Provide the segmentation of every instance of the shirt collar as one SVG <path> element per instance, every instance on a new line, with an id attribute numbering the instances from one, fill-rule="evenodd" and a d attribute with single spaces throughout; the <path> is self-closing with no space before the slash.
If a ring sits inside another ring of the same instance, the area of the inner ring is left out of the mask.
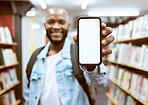
<path id="1" fill-rule="evenodd" d="M 67 38 L 66 37 L 64 45 L 62 49 L 61 56 L 63 58 L 70 58 L 71 57 L 70 52 L 70 40 Z M 48 42 L 44 49 L 37 55 L 37 58 L 42 59 L 42 58 L 46 58 L 48 51 L 49 48 L 51 43 L 49 42 Z"/>

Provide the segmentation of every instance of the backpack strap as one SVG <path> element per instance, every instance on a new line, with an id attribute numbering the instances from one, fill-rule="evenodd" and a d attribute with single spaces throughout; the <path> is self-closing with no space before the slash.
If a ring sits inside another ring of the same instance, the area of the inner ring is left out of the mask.
<path id="1" fill-rule="evenodd" d="M 78 57 L 77 48 L 76 44 L 71 44 L 70 52 L 71 52 L 72 67 L 74 74 L 79 83 L 82 87 L 86 94 L 89 100 L 90 104 L 91 105 L 93 105 L 93 99 L 92 101 L 91 97 L 89 90 L 89 87 L 87 83 L 86 82 L 85 78 L 83 74 L 83 72 L 80 68 L 78 62 Z"/>
<path id="2" fill-rule="evenodd" d="M 44 46 L 42 47 L 41 47 L 34 51 L 27 65 L 26 73 L 27 75 L 28 82 L 27 86 L 29 89 L 30 83 L 30 78 L 33 66 L 37 57 L 37 56 L 45 46 Z"/>

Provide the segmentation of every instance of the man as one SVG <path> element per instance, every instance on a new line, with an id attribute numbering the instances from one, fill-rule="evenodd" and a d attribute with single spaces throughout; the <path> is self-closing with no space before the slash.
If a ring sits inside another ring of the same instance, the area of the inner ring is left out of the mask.
<path id="1" fill-rule="evenodd" d="M 45 47 L 38 55 L 32 70 L 30 80 L 30 86 L 28 90 L 27 85 L 27 78 L 26 78 L 24 90 L 24 96 L 26 103 L 24 104 L 29 105 L 90 105 L 86 94 L 83 90 L 83 88 L 82 88 L 73 74 L 71 58 L 70 51 L 70 43 L 68 39 L 65 37 L 67 37 L 67 33 L 70 26 L 70 25 L 67 20 L 68 18 L 68 13 L 63 9 L 58 7 L 54 7 L 50 9 L 49 9 L 46 14 L 46 18 L 45 27 L 47 35 L 50 41 Z M 83 69 L 85 78 L 88 84 L 97 87 L 101 85 L 106 86 L 108 80 L 107 73 L 107 72 L 103 64 L 101 64 L 100 67 L 94 67 L 90 66 L 86 68 L 88 69 Z M 107 47 L 114 39 L 114 38 L 111 34 L 108 38 L 107 36 L 112 32 L 110 28 L 105 26 L 105 24 L 102 24 L 103 31 L 102 32 L 103 37 L 102 44 L 102 56 L 107 55 L 111 53 L 112 51 Z M 73 38 L 76 43 L 77 41 L 77 36 L 76 34 Z"/>

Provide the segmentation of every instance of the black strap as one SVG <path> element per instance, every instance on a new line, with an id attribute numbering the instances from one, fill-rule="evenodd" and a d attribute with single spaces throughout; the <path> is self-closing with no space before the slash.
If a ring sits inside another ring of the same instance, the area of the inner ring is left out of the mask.
<path id="1" fill-rule="evenodd" d="M 76 44 L 71 44 L 71 50 L 70 48 L 71 52 L 71 56 L 72 64 L 74 66 L 72 66 L 74 74 L 77 79 L 79 83 L 80 84 L 87 95 L 90 103 L 90 105 L 93 105 L 93 101 L 92 101 L 90 93 L 88 87 L 89 87 L 87 83 L 86 82 L 85 78 L 83 74 L 83 72 L 80 68 L 78 62 L 78 57 L 77 48 Z"/>
<path id="2" fill-rule="evenodd" d="M 77 58 L 78 54 L 77 56 L 78 52 L 77 54 L 77 48 L 75 44 L 71 44 L 71 50 L 70 48 L 71 52 L 71 56 L 72 64 L 74 66 L 72 66 L 74 74 L 77 79 L 79 83 L 82 87 L 88 97 L 90 104 L 91 105 L 93 105 L 93 101 L 92 101 L 90 93 L 88 87 L 90 86 L 88 86 L 84 77 L 83 72 L 80 68 L 78 64 L 78 58 L 77 60 L 78 56 Z M 35 50 L 30 59 L 27 65 L 26 73 L 27 75 L 28 83 L 27 85 L 29 89 L 30 83 L 30 78 L 32 70 L 32 68 L 34 64 L 37 57 L 37 56 L 45 46 L 40 48 L 39 48 L 36 50 Z"/>
<path id="3" fill-rule="evenodd" d="M 30 83 L 30 77 L 32 70 L 32 68 L 34 64 L 37 57 L 37 56 L 45 46 L 40 48 L 39 48 L 33 52 L 33 53 L 27 65 L 26 74 L 27 74 L 28 84 L 27 85 L 29 89 Z"/>

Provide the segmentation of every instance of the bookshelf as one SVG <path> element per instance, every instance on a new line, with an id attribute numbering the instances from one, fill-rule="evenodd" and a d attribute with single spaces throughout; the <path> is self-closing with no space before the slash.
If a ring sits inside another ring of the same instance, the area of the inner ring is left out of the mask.
<path id="1" fill-rule="evenodd" d="M 11 68 L 15 66 L 19 65 L 18 61 L 17 63 L 9 65 L 0 65 L 0 71 L 2 71 L 3 69 L 7 70 L 5 69 Z"/>
<path id="2" fill-rule="evenodd" d="M 116 40 L 115 44 L 124 43 L 129 43 L 138 44 L 142 44 L 147 43 L 148 39 L 148 36 L 145 37 L 137 38 L 125 40 L 117 41 Z"/>
<path id="3" fill-rule="evenodd" d="M 148 26 L 148 24 L 147 17 L 148 19 L 148 14 L 131 21 L 123 25 L 124 24 L 122 24 L 115 28 L 113 30 L 116 40 L 113 44 L 111 48 L 112 50 L 112 54 L 107 57 L 107 60 L 109 72 L 109 79 L 110 83 L 109 90 L 106 94 L 111 103 L 108 103 L 108 105 L 112 104 L 116 105 L 118 101 L 123 103 L 119 103 L 117 104 L 126 105 L 148 105 L 148 55 L 148 29 L 144 27 Z M 120 101 L 118 97 L 122 97 L 123 101 Z M 128 99 L 133 101 L 129 101 L 132 103 L 128 103 Z"/>
<path id="4" fill-rule="evenodd" d="M 20 99 L 16 100 L 16 102 L 12 105 L 19 105 L 21 102 L 21 100 Z"/>
<path id="5" fill-rule="evenodd" d="M 136 100 L 143 105 L 148 105 L 148 103 L 145 103 L 143 102 L 133 95 L 127 90 L 122 87 L 123 86 L 118 85 L 116 81 L 109 78 L 110 81 L 117 86 L 123 91 L 127 94 L 131 96 Z"/>
<path id="6" fill-rule="evenodd" d="M 106 61 L 109 63 L 117 65 L 128 68 L 131 68 L 126 70 L 137 72 L 139 73 L 139 72 L 144 75 L 148 77 L 148 70 L 141 68 L 130 65 L 118 63 L 117 61 Z"/>
<path id="7" fill-rule="evenodd" d="M 12 100 L 13 104 L 16 98 L 14 97 L 16 97 L 14 93 L 15 92 L 9 92 L 12 90 L 17 87 L 21 83 L 20 80 L 17 80 L 16 71 L 17 73 L 16 69 L 12 69 L 17 67 L 16 66 L 20 64 L 18 63 L 17 59 L 15 51 L 14 53 L 15 48 L 13 47 L 17 46 L 17 43 L 16 42 L 12 42 L 12 38 L 11 33 L 10 35 L 9 33 L 9 37 L 5 37 L 8 36 L 8 35 L 5 34 L 7 33 L 8 32 L 10 33 L 10 32 L 8 29 L 6 33 L 6 30 L 4 30 L 9 28 L 1 27 L 0 28 L 0 34 L 1 32 L 0 39 L 1 37 L 0 44 L 0 84 L 1 82 L 0 87 L 0 102 L 3 102 L 1 103 L 2 105 L 4 101 L 4 104 L 12 104 L 11 101 L 6 100 L 6 97 L 8 96 L 8 92 L 9 94 L 10 100 Z M 19 105 L 21 101 L 21 98 L 19 99 L 14 103 L 17 105 Z M 15 77 L 16 82 L 15 82 L 13 77 Z M 10 43 L 7 42 L 11 41 L 10 42 Z M 15 75 L 14 73 L 15 71 Z M 13 97 L 15 98 L 12 98 Z"/>
<path id="8" fill-rule="evenodd" d="M 17 57 L 17 62 L 5 65 L 0 64 L 0 74 L 4 72 L 8 72 L 8 69 L 16 69 L 16 73 L 18 81 L 8 88 L 3 90 L 2 91 L 0 87 L 0 91 L 2 95 L 3 93 L 2 97 L 0 94 L 0 99 L 3 97 L 7 96 L 12 93 L 15 94 L 15 98 L 16 98 L 15 102 L 11 103 L 13 105 L 22 105 L 22 99 L 23 101 L 22 94 L 22 60 L 22 36 L 21 31 L 22 31 L 21 27 L 22 21 L 22 17 L 25 16 L 26 12 L 32 8 L 33 6 L 30 1 L 16 1 L 9 0 L 5 1 L 0 1 L 0 25 L 1 27 L 5 27 L 7 26 L 10 30 L 11 34 L 13 38 L 13 42 L 11 43 L 7 43 L 3 41 L 0 41 L 0 48 L 9 49 L 11 49 L 16 53 Z M 15 91 L 16 89 L 17 91 L 17 92 Z M 10 92 L 13 91 L 15 92 Z M 5 105 L 5 102 L 4 103 Z"/>
<path id="9" fill-rule="evenodd" d="M 20 82 L 19 80 L 16 84 L 14 84 L 8 88 L 6 88 L 0 91 L 0 96 L 4 94 L 14 88 L 21 83 Z"/>
<path id="10" fill-rule="evenodd" d="M 14 46 L 15 46 L 19 45 L 15 42 L 11 43 L 12 44 L 0 42 L 0 47 L 10 48 Z"/>
<path id="11" fill-rule="evenodd" d="M 114 97 L 113 97 L 108 93 L 106 93 L 106 95 L 111 101 L 114 105 L 118 105 L 114 103 L 116 102 L 115 101 Z"/>

